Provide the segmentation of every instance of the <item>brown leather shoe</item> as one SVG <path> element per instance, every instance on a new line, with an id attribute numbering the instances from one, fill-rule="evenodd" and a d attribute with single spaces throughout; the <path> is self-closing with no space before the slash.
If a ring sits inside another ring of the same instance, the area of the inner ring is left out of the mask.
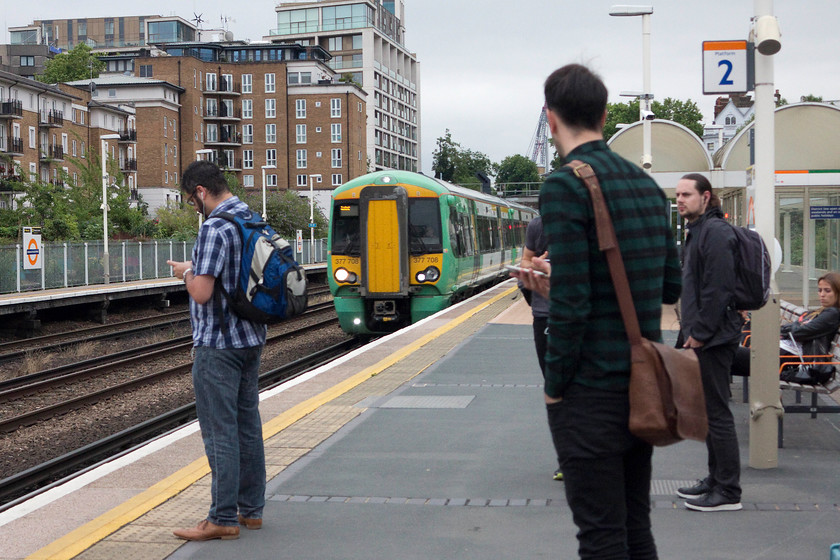
<path id="1" fill-rule="evenodd" d="M 205 519 L 198 524 L 195 528 L 174 530 L 173 533 L 176 537 L 189 541 L 203 541 L 215 539 L 228 540 L 239 539 L 240 528 L 237 526 L 223 526 L 217 525 Z"/>
<path id="2" fill-rule="evenodd" d="M 257 530 L 261 529 L 262 523 L 262 518 L 246 518 L 239 514 L 238 519 L 239 524 L 244 526 L 250 530 Z"/>

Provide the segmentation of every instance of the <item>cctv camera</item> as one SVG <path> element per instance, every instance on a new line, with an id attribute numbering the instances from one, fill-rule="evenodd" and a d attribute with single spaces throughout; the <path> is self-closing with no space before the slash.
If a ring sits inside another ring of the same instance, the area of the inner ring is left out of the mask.
<path id="1" fill-rule="evenodd" d="M 653 112 L 648 110 L 642 110 L 641 113 L 643 119 L 646 120 L 654 120 L 655 116 Z"/>

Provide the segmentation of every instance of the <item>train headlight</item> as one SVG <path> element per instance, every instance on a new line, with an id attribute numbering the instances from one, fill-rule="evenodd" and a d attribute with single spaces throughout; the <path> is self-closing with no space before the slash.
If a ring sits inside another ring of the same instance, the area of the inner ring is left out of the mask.
<path id="1" fill-rule="evenodd" d="M 440 277 L 440 273 L 439 269 L 433 266 L 431 266 L 426 269 L 417 273 L 415 277 L 418 283 L 433 282 L 437 281 Z"/>
<path id="2" fill-rule="evenodd" d="M 337 282 L 342 283 L 354 283 L 357 281 L 357 277 L 355 273 L 351 272 L 344 268 L 338 268 L 334 273 L 334 277 Z"/>

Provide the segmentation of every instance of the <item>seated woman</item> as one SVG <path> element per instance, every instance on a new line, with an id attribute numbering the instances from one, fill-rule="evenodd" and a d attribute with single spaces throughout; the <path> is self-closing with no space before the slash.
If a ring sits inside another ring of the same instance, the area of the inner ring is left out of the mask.
<path id="1" fill-rule="evenodd" d="M 805 313 L 796 321 L 781 326 L 780 330 L 781 340 L 789 342 L 791 338 L 802 347 L 802 355 L 807 356 L 831 354 L 831 342 L 840 325 L 840 274 L 831 272 L 818 279 L 818 292 L 821 308 L 815 311 Z M 732 375 L 750 376 L 750 348 L 741 346 L 737 349 L 732 368 Z M 783 349 L 780 352 L 780 363 L 790 362 L 799 363 L 799 356 Z"/>

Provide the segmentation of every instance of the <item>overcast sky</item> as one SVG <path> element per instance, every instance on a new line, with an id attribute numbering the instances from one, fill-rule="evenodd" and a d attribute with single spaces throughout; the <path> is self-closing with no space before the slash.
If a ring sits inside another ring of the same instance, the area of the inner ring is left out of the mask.
<path id="1" fill-rule="evenodd" d="M 525 154 L 534 134 L 542 104 L 542 82 L 552 70 L 569 62 L 585 63 L 601 75 L 610 91 L 610 101 L 627 101 L 618 92 L 642 90 L 642 18 L 609 17 L 609 8 L 615 4 L 645 4 L 622 0 L 405 0 L 406 46 L 421 62 L 422 171 L 429 172 L 436 139 L 450 129 L 453 139 L 466 148 L 486 153 L 495 163 L 514 153 Z M 702 41 L 746 39 L 754 9 L 754 0 L 659 0 L 648 3 L 655 8 L 651 20 L 651 83 L 655 98 L 691 99 L 698 104 L 708 124 L 712 121 L 715 96 L 703 96 L 701 47 Z M 773 5 L 782 30 L 782 49 L 775 57 L 775 85 L 789 102 L 797 102 L 802 95 L 813 94 L 828 100 L 840 99 L 840 2 L 836 0 L 777 0 Z M 142 12 L 111 1 L 89 0 L 62 1 L 46 0 L 22 2 L 7 0 L 2 11 L 3 43 L 9 40 L 7 28 L 31 23 L 34 19 L 94 17 L 149 14 L 178 15 L 189 20 L 201 12 L 205 27 L 219 27 L 224 16 L 236 39 L 260 40 L 275 24 L 274 1 L 255 0 L 236 2 L 213 0 L 144 0 Z"/>

